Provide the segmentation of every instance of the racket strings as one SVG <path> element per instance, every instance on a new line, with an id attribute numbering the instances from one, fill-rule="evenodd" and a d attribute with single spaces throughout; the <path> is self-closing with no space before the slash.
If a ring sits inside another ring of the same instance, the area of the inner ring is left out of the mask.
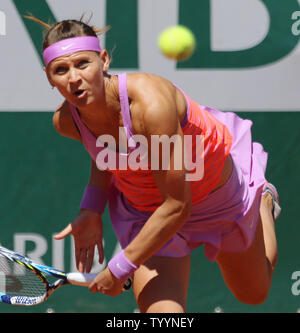
<path id="1" fill-rule="evenodd" d="M 34 272 L 18 263 L 16 263 L 3 256 L 0 255 L 0 293 L 13 296 L 19 296 L 36 297 L 40 296 L 44 294 L 46 289 L 45 285 L 39 276 L 37 276 Z"/>

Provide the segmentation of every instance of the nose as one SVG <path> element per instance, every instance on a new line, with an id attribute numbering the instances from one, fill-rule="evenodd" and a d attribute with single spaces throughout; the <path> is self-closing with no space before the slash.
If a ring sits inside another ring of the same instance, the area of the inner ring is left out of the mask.
<path id="1" fill-rule="evenodd" d="M 74 83 L 72 84 L 79 82 L 80 80 L 80 76 L 77 70 L 77 69 L 72 67 L 72 68 L 69 69 L 69 83 Z"/>

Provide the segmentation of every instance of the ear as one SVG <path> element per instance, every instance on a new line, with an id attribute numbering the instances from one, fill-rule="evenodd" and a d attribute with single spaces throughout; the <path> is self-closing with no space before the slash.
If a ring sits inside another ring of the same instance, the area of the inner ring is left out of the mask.
<path id="1" fill-rule="evenodd" d="M 104 72 L 107 72 L 109 70 L 110 64 L 110 58 L 109 58 L 107 50 L 103 49 L 105 50 L 102 50 L 100 54 L 100 58 L 102 63 L 102 68 Z"/>
<path id="2" fill-rule="evenodd" d="M 46 67 L 44 65 L 43 69 L 47 76 L 47 78 L 53 89 L 55 86 L 54 84 L 53 84 L 49 74 Z"/>

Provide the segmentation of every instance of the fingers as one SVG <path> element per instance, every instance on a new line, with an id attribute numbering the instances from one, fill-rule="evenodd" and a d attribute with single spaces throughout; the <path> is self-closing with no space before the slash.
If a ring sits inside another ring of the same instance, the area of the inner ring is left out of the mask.
<path id="1" fill-rule="evenodd" d="M 104 250 L 102 242 L 98 242 L 100 243 L 97 243 L 97 247 L 99 256 L 99 263 L 102 264 L 103 264 L 104 258 Z"/>
<path id="2" fill-rule="evenodd" d="M 93 265 L 94 255 L 94 247 L 89 247 L 91 248 L 88 248 L 87 252 L 86 265 L 85 263 L 86 268 L 86 272 L 89 273 L 91 270 Z"/>
<path id="3" fill-rule="evenodd" d="M 90 284 L 89 289 L 92 293 L 97 293 L 99 291 L 100 292 L 102 291 L 98 290 L 97 283 L 95 283 L 94 281 Z"/>
<path id="4" fill-rule="evenodd" d="M 102 282 L 98 281 L 94 281 L 90 284 L 89 289 L 92 293 L 96 293 L 100 292 L 101 294 L 113 296 L 120 293 L 121 292 L 117 292 L 110 290 L 110 288 L 104 286 Z"/>
<path id="5" fill-rule="evenodd" d="M 89 273 L 91 270 L 93 265 L 94 257 L 94 246 L 90 246 L 89 248 L 79 248 L 75 246 L 75 250 L 76 264 L 77 269 L 82 273 Z"/>
<path id="6" fill-rule="evenodd" d="M 79 272 L 84 273 L 85 271 L 86 254 L 87 250 L 83 248 L 78 248 L 75 245 L 75 249 L 76 265 Z"/>
<path id="7" fill-rule="evenodd" d="M 73 234 L 75 243 L 75 250 L 76 266 L 79 272 L 83 273 L 87 272 L 88 274 L 91 270 L 93 265 L 94 257 L 95 246 L 96 246 L 99 254 L 99 262 L 101 265 L 104 261 L 104 251 L 102 241 L 102 228 L 99 233 L 97 222 L 97 233 L 92 233 L 87 227 L 86 229 L 78 228 L 79 224 L 73 222 L 68 224 L 65 228 L 54 236 L 54 240 L 61 240 L 65 238 L 71 234 Z M 92 231 L 95 226 L 96 225 L 92 224 Z"/>
<path id="8" fill-rule="evenodd" d="M 123 282 L 114 277 L 111 272 L 110 272 L 108 267 L 107 267 L 97 275 L 94 280 L 89 286 L 90 291 L 94 293 L 100 292 L 100 293 L 111 296 L 116 296 L 120 294 L 124 291 L 123 286 Z"/>
<path id="9" fill-rule="evenodd" d="M 86 272 L 88 274 L 91 270 L 93 265 L 95 250 L 95 245 L 93 245 L 87 248 L 82 248 L 75 245 L 75 249 L 76 265 L 77 269 L 82 273 Z M 104 259 L 104 251 L 103 247 L 102 242 L 100 242 L 96 244 L 99 256 L 99 258 L 98 262 L 103 265 Z"/>
<path id="10" fill-rule="evenodd" d="M 72 225 L 70 224 L 68 224 L 66 228 L 65 228 L 60 232 L 58 234 L 54 235 L 54 239 L 59 240 L 63 239 L 68 236 L 72 233 Z"/>

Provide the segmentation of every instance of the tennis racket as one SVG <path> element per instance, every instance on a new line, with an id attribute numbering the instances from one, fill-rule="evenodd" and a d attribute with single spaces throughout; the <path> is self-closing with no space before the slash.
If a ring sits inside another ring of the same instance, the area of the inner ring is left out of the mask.
<path id="1" fill-rule="evenodd" d="M 70 284 L 81 286 L 87 286 L 93 281 L 97 274 L 85 274 L 77 272 L 66 273 L 55 269 L 51 267 L 35 263 L 30 259 L 20 255 L 12 251 L 0 246 L 0 302 L 7 303 L 7 304 L 29 306 L 36 305 L 46 301 L 53 292 L 62 286 Z M 124 285 L 124 290 L 127 290 L 131 288 L 132 281 L 130 277 Z"/>

